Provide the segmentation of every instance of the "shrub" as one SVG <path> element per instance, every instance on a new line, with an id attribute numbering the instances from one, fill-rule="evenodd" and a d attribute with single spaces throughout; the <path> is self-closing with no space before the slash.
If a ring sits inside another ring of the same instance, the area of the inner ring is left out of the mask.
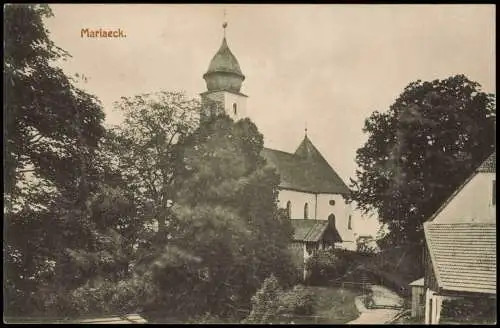
<path id="1" fill-rule="evenodd" d="M 378 252 L 378 248 L 375 240 L 371 237 L 366 237 L 362 236 L 357 238 L 357 252 L 367 254 L 374 254 Z"/>
<path id="2" fill-rule="evenodd" d="M 466 323 L 492 323 L 496 322 L 496 298 L 465 298 L 461 299 L 444 300 L 442 304 L 441 317 L 441 321 L 448 321 Z"/>
<path id="3" fill-rule="evenodd" d="M 309 258 L 306 264 L 306 268 L 311 274 L 308 279 L 308 282 L 314 285 L 324 285 L 335 279 L 343 276 L 346 274 L 348 267 L 348 263 L 347 256 L 340 255 L 339 250 L 319 250 Z"/>
<path id="4" fill-rule="evenodd" d="M 292 289 L 283 293 L 280 297 L 279 302 L 280 300 L 279 314 L 310 315 L 314 313 L 314 309 L 316 302 L 315 296 L 312 292 L 301 285 L 297 285 Z"/>
<path id="5" fill-rule="evenodd" d="M 273 275 L 265 279 L 261 287 L 252 298 L 252 308 L 250 314 L 244 321 L 244 323 L 272 323 L 276 321 L 278 316 L 279 303 L 279 299 L 283 292 L 275 276 Z"/>
<path id="6" fill-rule="evenodd" d="M 252 298 L 252 308 L 250 314 L 242 323 L 278 323 L 283 316 L 304 315 L 309 315 L 314 314 L 314 309 L 316 302 L 315 295 L 302 285 L 297 285 L 288 291 L 284 291 L 279 284 L 277 279 L 272 275 L 266 278 L 262 286 Z"/>

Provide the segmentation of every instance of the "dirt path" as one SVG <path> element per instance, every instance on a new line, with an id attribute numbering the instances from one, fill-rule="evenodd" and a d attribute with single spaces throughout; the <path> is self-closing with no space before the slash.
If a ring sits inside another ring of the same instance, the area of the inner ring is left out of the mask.
<path id="1" fill-rule="evenodd" d="M 367 309 L 363 303 L 363 296 L 358 296 L 355 300 L 356 307 L 361 314 L 358 318 L 346 324 L 381 324 L 388 323 L 394 319 L 399 314 L 402 309 L 393 308 L 395 309 L 376 309 Z M 382 306 L 401 307 L 404 301 L 397 294 L 382 286 L 374 285 L 372 288 L 374 304 L 377 305 Z"/>
<path id="2" fill-rule="evenodd" d="M 391 290 L 383 286 L 377 285 L 372 285 L 371 287 L 372 295 L 375 306 L 383 306 L 402 307 L 404 302 L 402 298 L 398 294 Z"/>

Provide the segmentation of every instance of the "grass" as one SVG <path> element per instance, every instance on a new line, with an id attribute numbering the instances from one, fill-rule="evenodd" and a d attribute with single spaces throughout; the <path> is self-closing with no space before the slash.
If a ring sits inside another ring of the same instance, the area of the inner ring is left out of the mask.
<path id="1" fill-rule="evenodd" d="M 315 314 L 312 316 L 299 316 L 291 317 L 290 320 L 297 324 L 342 324 L 353 320 L 359 317 L 359 313 L 354 302 L 355 297 L 361 295 L 360 291 L 348 288 L 334 287 L 327 287 L 307 286 L 306 288 L 313 292 L 316 298 Z"/>

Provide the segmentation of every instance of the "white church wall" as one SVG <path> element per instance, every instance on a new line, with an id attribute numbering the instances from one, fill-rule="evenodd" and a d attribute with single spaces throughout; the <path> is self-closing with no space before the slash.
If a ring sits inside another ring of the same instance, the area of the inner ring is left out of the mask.
<path id="1" fill-rule="evenodd" d="M 337 194 L 317 194 L 288 190 L 281 190 L 278 195 L 279 205 L 282 208 L 286 208 L 287 202 L 291 201 L 291 219 L 304 219 L 304 207 L 307 202 L 308 206 L 308 218 L 311 219 L 328 220 L 328 217 L 331 213 L 335 215 L 337 228 L 345 241 L 354 242 L 355 225 L 354 218 L 351 219 L 351 229 L 349 229 L 349 216 L 352 216 L 351 206 L 347 204 L 342 196 Z M 331 200 L 335 201 L 334 205 L 330 205 Z"/>
<path id="2" fill-rule="evenodd" d="M 308 206 L 308 219 L 315 219 L 316 215 L 315 208 L 316 198 L 315 194 L 295 191 L 289 190 L 280 190 L 278 197 L 279 203 L 280 208 L 286 208 L 287 202 L 290 201 L 291 203 L 291 219 L 304 219 L 304 207 L 307 202 Z"/>
<path id="3" fill-rule="evenodd" d="M 335 216 L 336 227 L 345 243 L 346 247 L 350 249 L 355 248 L 353 245 L 356 239 L 355 232 L 355 222 L 350 204 L 347 204 L 345 200 L 341 195 L 335 194 L 318 194 L 318 218 L 327 220 L 330 214 L 334 214 Z M 334 201 L 334 205 L 329 204 L 332 199 Z M 351 217 L 351 224 L 349 227 L 349 217 Z"/>
<path id="4" fill-rule="evenodd" d="M 318 200 L 318 219 L 327 220 L 328 216 L 333 213 L 338 221 L 346 221 L 347 225 L 347 217 L 351 214 L 350 205 L 346 204 L 344 199 L 341 195 L 335 194 L 318 194 L 317 198 Z M 329 204 L 332 199 L 334 201 L 334 205 Z"/>
<path id="5" fill-rule="evenodd" d="M 225 92 L 225 106 L 226 112 L 232 119 L 236 121 L 242 118 L 246 118 L 246 101 L 248 99 L 244 96 L 236 94 L 229 92 Z M 236 113 L 235 113 L 233 105 L 236 104 Z"/>
<path id="6" fill-rule="evenodd" d="M 205 94 L 203 97 L 207 97 L 213 101 L 219 102 L 223 104 L 225 112 L 234 120 L 236 121 L 242 118 L 246 118 L 247 97 L 230 92 L 226 91 L 216 91 Z M 236 114 L 234 108 L 233 104 L 236 104 Z"/>
<path id="7" fill-rule="evenodd" d="M 493 182 L 496 178 L 496 173 L 479 173 L 472 178 L 456 195 L 436 217 L 433 222 L 440 223 L 452 222 L 462 219 L 477 221 L 495 221 L 496 217 L 495 204 L 493 204 Z"/>

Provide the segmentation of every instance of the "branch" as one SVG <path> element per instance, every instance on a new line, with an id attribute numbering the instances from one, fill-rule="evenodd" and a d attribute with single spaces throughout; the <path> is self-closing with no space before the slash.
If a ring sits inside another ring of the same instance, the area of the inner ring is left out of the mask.
<path id="1" fill-rule="evenodd" d="M 15 172 L 17 173 L 22 173 L 33 172 L 36 170 L 34 169 L 22 169 L 24 170 L 19 170 Z"/>
<path id="2" fill-rule="evenodd" d="M 29 140 L 29 143 L 32 144 L 36 143 L 42 138 L 44 137 L 40 134 L 37 134 L 33 136 L 32 139 Z"/>

